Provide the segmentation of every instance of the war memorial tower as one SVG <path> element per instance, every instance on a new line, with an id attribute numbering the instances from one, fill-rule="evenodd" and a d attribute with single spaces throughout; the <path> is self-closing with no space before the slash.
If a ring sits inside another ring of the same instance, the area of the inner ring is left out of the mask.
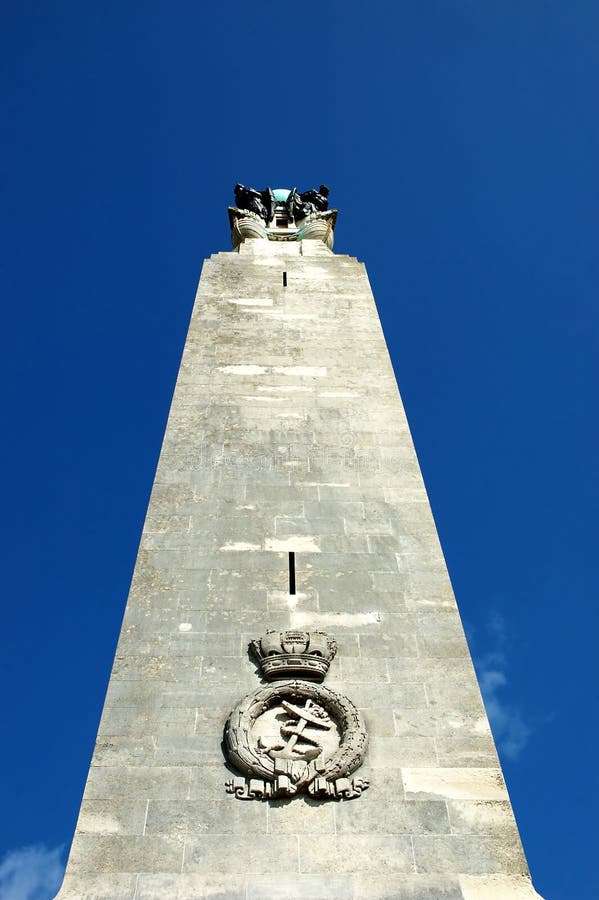
<path id="1" fill-rule="evenodd" d="M 328 189 L 256 191 L 237 184 L 230 216 L 233 251 L 214 254 L 203 267 L 96 744 L 60 900 L 309 900 L 523 900 L 537 896 L 532 885 L 366 272 L 358 259 L 332 253 L 336 211 L 328 209 Z"/>

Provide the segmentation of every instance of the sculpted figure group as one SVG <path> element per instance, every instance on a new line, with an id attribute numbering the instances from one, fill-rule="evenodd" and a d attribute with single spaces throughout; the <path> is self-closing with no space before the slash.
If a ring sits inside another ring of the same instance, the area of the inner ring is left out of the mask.
<path id="1" fill-rule="evenodd" d="M 238 209 L 245 209 L 258 215 L 268 225 L 274 216 L 277 207 L 283 207 L 291 221 L 303 219 L 315 212 L 325 212 L 328 208 L 328 198 L 329 190 L 326 185 L 320 185 L 318 190 L 313 189 L 300 193 L 295 187 L 289 194 L 285 202 L 277 201 L 271 188 L 267 187 L 262 191 L 246 187 L 241 184 L 237 184 L 234 189 L 236 205 Z"/>

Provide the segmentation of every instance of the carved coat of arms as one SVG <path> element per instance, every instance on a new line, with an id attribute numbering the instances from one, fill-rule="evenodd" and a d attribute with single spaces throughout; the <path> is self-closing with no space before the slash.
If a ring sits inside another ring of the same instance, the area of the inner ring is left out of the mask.
<path id="1" fill-rule="evenodd" d="M 266 679 L 272 682 L 247 695 L 230 714 L 225 727 L 224 744 L 228 761 L 242 774 L 226 782 L 226 790 L 241 799 L 263 799 L 290 796 L 304 791 L 315 798 L 350 799 L 358 796 L 369 786 L 366 780 L 350 777 L 362 763 L 368 739 L 361 714 L 349 699 L 321 684 L 336 652 L 336 643 L 324 632 L 283 631 L 268 631 L 262 638 L 250 644 Z"/>

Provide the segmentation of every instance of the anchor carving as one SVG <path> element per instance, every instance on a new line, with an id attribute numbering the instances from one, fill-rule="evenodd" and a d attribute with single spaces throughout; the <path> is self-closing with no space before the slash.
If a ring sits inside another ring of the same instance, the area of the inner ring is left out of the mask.
<path id="1" fill-rule="evenodd" d="M 294 630 L 279 632 L 270 630 L 250 645 L 264 675 L 270 682 L 247 695 L 231 712 L 225 725 L 223 741 L 225 753 L 231 766 L 242 774 L 233 776 L 225 784 L 227 792 L 242 800 L 266 800 L 293 796 L 303 792 L 314 798 L 344 800 L 356 798 L 369 787 L 367 778 L 350 777 L 362 764 L 368 741 L 368 735 L 360 712 L 348 698 L 321 684 L 337 649 L 335 640 L 322 631 L 305 632 Z"/>
<path id="2" fill-rule="evenodd" d="M 316 738 L 305 731 L 308 724 L 321 729 L 330 730 L 333 724 L 325 710 L 308 698 L 303 708 L 283 700 L 281 706 L 295 718 L 286 721 L 280 729 L 282 735 L 289 735 L 289 739 L 283 743 L 278 742 L 268 746 L 260 737 L 258 743 L 259 747 L 266 752 L 272 760 L 283 759 L 292 760 L 300 758 L 307 761 L 317 758 L 322 752 L 322 747 Z M 298 749 L 297 745 L 300 738 L 302 743 L 308 743 L 315 746 L 302 749 Z"/>

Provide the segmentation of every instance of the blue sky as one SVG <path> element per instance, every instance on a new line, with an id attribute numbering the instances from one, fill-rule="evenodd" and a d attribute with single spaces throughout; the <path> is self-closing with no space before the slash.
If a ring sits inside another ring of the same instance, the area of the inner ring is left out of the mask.
<path id="1" fill-rule="evenodd" d="M 310 188 L 326 181 L 339 214 L 336 249 L 366 261 L 462 614 L 485 694 L 534 881 L 546 900 L 595 898 L 593 832 L 597 827 L 591 686 L 595 670 L 597 442 L 596 407 L 597 261 L 597 6 L 589 0 L 370 0 L 325 0 L 318 6 L 272 2 L 87 2 L 15 0 L 3 4 L 2 59 L 4 221 L 2 227 L 3 334 L 2 549 L 3 608 L 0 651 L 3 720 L 0 843 L 0 894 L 10 900 L 47 900 L 72 836 L 201 263 L 209 253 L 229 248 L 226 210 L 234 183 Z"/>

